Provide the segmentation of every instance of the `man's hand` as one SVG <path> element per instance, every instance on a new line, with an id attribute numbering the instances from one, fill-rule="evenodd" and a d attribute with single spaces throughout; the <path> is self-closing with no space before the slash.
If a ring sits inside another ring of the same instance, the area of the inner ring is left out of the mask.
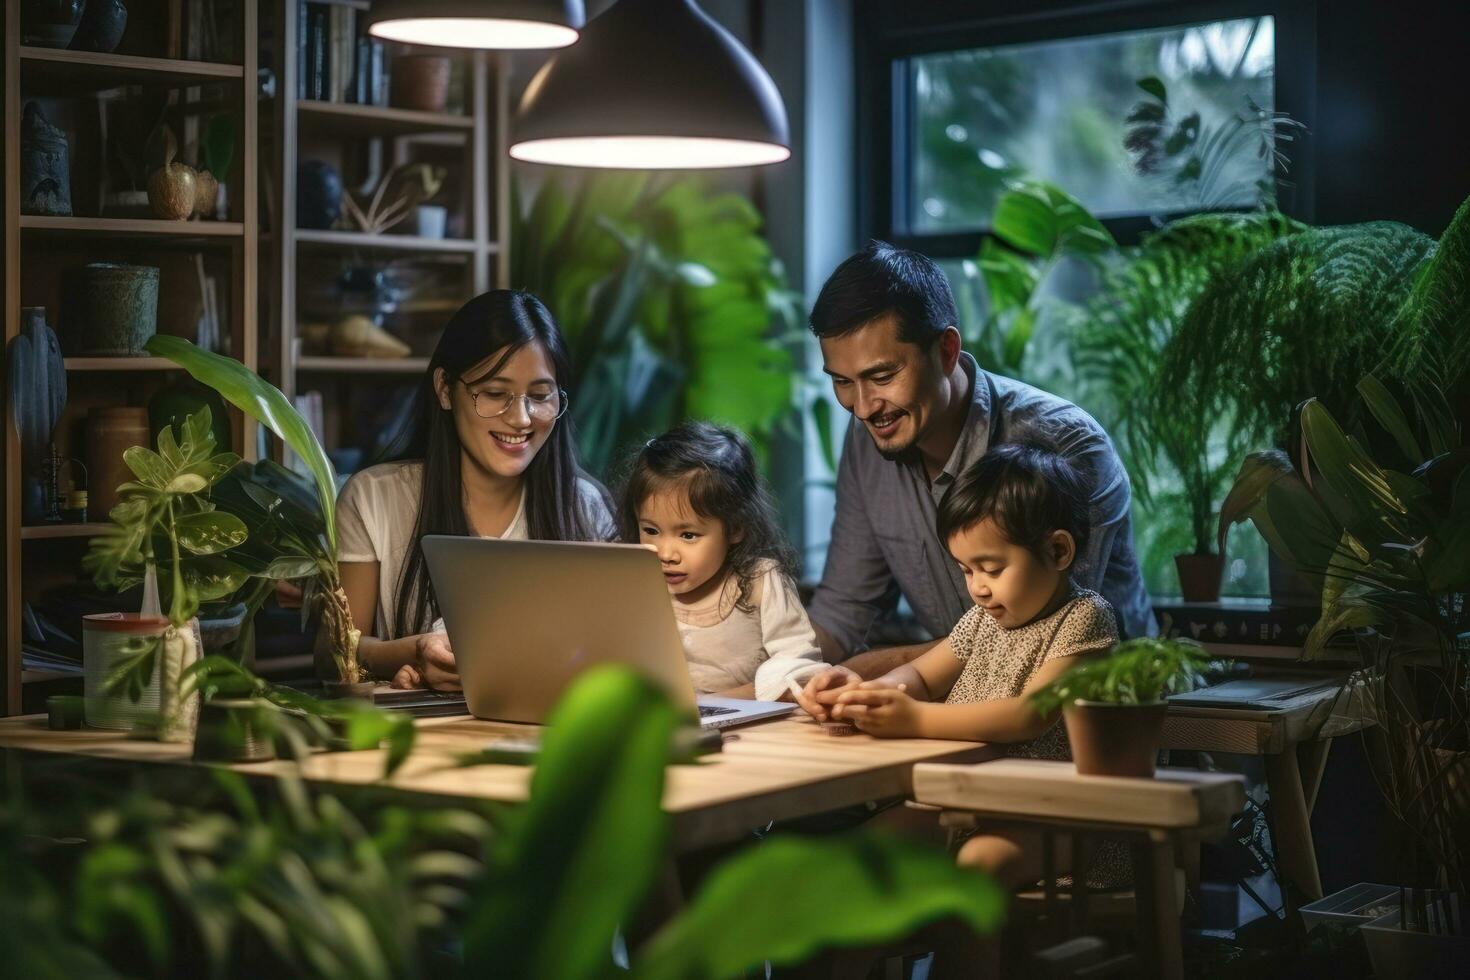
<path id="1" fill-rule="evenodd" d="M 832 710 L 833 720 L 849 722 L 863 732 L 879 737 L 920 737 L 919 722 L 924 704 L 908 695 L 904 685 L 891 686 L 881 681 L 870 681 L 839 694 Z"/>
<path id="2" fill-rule="evenodd" d="M 861 677 L 845 667 L 833 666 L 812 677 L 806 684 L 797 700 L 798 704 L 817 721 L 824 722 L 829 720 L 829 707 L 841 691 L 856 687 L 861 681 Z"/>
<path id="3" fill-rule="evenodd" d="M 415 651 L 416 661 L 415 666 L 423 685 L 436 690 L 461 690 L 461 685 L 456 662 L 447 635 L 432 632 L 419 635 L 416 639 Z"/>

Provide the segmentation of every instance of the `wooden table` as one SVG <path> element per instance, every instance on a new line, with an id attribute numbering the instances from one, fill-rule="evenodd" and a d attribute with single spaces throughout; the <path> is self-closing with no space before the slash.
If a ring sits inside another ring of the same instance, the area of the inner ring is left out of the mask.
<path id="1" fill-rule="evenodd" d="M 924 764 L 914 767 L 914 791 L 917 802 L 942 808 L 947 815 L 976 816 L 1052 829 L 1142 835 L 1146 842 L 1135 849 L 1135 881 L 1141 937 L 1140 948 L 1148 976 L 1182 977 L 1182 949 L 1175 895 L 1174 858 L 1177 837 L 1183 834 L 1208 836 L 1222 833 L 1245 802 L 1243 779 L 1239 775 L 1160 769 L 1156 780 L 1078 775 L 1072 763 L 1010 758 L 973 765 Z M 1073 913 L 1084 907 L 1083 876 L 1073 874 Z M 1046 891 L 1049 903 L 1054 899 L 1054 874 L 1048 867 Z"/>
<path id="2" fill-rule="evenodd" d="M 916 739 L 876 739 L 866 735 L 831 736 L 806 717 L 789 717 L 729 729 L 723 751 L 704 757 L 696 764 L 669 767 L 663 803 L 671 818 L 676 851 L 683 852 L 738 840 L 773 821 L 786 821 L 870 801 L 910 795 L 915 762 L 977 762 L 999 755 L 999 749 L 981 743 Z M 382 781 L 383 751 L 319 753 L 301 762 L 300 772 L 310 783 L 390 786 L 410 792 L 450 798 L 474 798 L 511 803 L 525 800 L 531 769 L 522 766 L 492 765 L 458 768 L 453 763 L 456 755 L 481 749 L 496 738 L 525 737 L 535 726 L 495 723 L 464 717 L 416 719 L 418 738 L 412 755 L 392 777 Z M 190 746 L 129 739 L 124 734 L 94 730 L 50 731 L 43 715 L 0 719 L 0 748 L 71 754 L 130 762 L 191 764 Z M 243 773 L 267 776 L 290 771 L 295 763 L 278 761 L 230 767 Z"/>
<path id="3" fill-rule="evenodd" d="M 1344 688 L 1342 677 L 1325 678 L 1321 686 L 1284 700 L 1274 709 L 1247 707 L 1204 707 L 1170 704 L 1164 725 L 1163 748 L 1262 756 L 1264 760 L 1278 870 L 1283 880 L 1283 899 L 1289 911 L 1296 904 L 1290 890 L 1310 901 L 1323 896 L 1310 820 L 1333 737 L 1369 727 L 1372 716 L 1361 688 Z"/>

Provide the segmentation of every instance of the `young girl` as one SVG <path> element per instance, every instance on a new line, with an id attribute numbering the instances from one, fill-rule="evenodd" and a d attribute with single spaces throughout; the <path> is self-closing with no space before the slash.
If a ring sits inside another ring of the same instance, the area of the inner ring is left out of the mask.
<path id="1" fill-rule="evenodd" d="M 1104 654 L 1119 638 L 1111 606 L 1096 593 L 1074 587 L 1069 574 L 1087 536 L 1087 496 L 1074 469 L 1062 457 L 1041 448 L 1011 444 L 991 450 L 959 478 L 942 500 L 937 513 L 938 532 L 962 570 L 975 606 L 956 625 L 949 637 L 915 660 L 873 680 L 863 681 L 840 667 L 810 681 L 800 703 L 819 720 L 845 721 L 878 737 L 924 737 L 1010 743 L 1010 754 L 1045 759 L 1070 760 L 1070 747 L 1056 714 L 1038 715 L 1027 702 L 1028 696 L 1085 658 Z M 983 867 L 1013 885 L 1040 878 L 1039 848 L 1021 833 L 978 835 L 965 842 L 958 857 L 962 865 Z M 1088 876 L 1106 885 L 1127 866 L 1123 852 L 1100 848 Z"/>
<path id="2" fill-rule="evenodd" d="M 791 580 L 794 555 L 781 534 L 769 496 L 758 475 L 750 449 L 735 431 L 700 422 L 687 422 L 646 444 L 632 465 L 623 496 L 621 519 L 625 541 L 645 544 L 658 552 L 688 661 L 691 678 L 698 693 L 766 700 L 790 699 L 788 680 L 800 684 L 824 668 L 814 634 Z"/>
<path id="3" fill-rule="evenodd" d="M 606 491 L 583 474 L 577 462 L 567 409 L 571 369 L 563 339 L 547 308 L 534 296 L 522 291 L 495 290 L 471 299 L 450 319 L 432 355 L 398 461 L 373 466 L 352 476 L 340 496 L 338 514 L 342 584 L 354 619 L 363 631 L 359 656 L 371 674 L 404 686 L 458 687 L 458 675 L 448 638 L 436 624 L 437 610 L 420 542 L 428 533 L 548 540 L 608 540 L 617 532 Z"/>

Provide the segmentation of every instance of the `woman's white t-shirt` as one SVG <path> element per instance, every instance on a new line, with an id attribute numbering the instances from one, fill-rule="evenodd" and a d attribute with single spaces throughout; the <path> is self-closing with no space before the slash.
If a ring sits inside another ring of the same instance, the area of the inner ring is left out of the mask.
<path id="1" fill-rule="evenodd" d="M 340 562 L 379 562 L 378 598 L 372 634 L 380 638 L 392 638 L 415 631 L 395 631 L 396 625 L 391 622 L 397 603 L 397 590 L 403 567 L 413 545 L 413 533 L 420 510 L 423 465 L 421 461 L 403 461 L 379 464 L 356 473 L 347 482 L 338 499 L 337 518 Z M 579 492 L 584 512 L 599 538 L 607 541 L 615 536 L 615 522 L 598 487 L 589 480 L 579 479 Z M 524 490 L 514 518 L 499 538 L 519 540 L 529 538 Z"/>

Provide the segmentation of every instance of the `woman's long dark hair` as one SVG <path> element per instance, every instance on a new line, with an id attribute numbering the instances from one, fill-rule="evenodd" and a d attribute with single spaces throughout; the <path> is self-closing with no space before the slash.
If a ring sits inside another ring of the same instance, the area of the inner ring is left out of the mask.
<path id="1" fill-rule="evenodd" d="M 447 381 L 476 381 L 463 375 L 499 351 L 501 357 L 482 375 L 493 376 L 513 354 L 530 343 L 539 344 L 552 364 L 558 384 L 565 390 L 571 383 L 572 369 L 560 330 L 544 304 L 529 292 L 497 289 L 473 298 L 452 315 L 434 351 L 416 397 L 412 422 L 394 442 L 389 458 L 423 460 L 421 505 L 413 536 L 414 543 L 399 580 L 391 632 L 401 636 L 425 630 L 439 613 L 423 552 L 421 541 L 426 534 L 470 535 L 470 524 L 464 511 L 461 478 L 461 447 L 452 410 L 441 407 L 434 384 L 435 369 L 443 368 Z M 578 465 L 570 413 L 559 419 L 524 473 L 527 527 L 531 539 L 570 541 L 596 540 L 600 535 L 579 493 L 579 478 L 587 478 Z"/>
<path id="2" fill-rule="evenodd" d="M 619 518 L 625 542 L 640 542 L 638 510 L 649 495 L 675 486 L 686 491 L 691 509 L 704 518 L 722 521 L 728 538 L 741 537 L 730 545 L 726 561 L 738 584 L 736 607 L 745 612 L 753 612 L 752 591 L 763 567 L 772 562 L 787 579 L 794 581 L 796 556 L 782 532 L 772 498 L 760 477 L 749 444 L 734 430 L 704 422 L 689 421 L 646 443 L 631 464 L 623 489 Z"/>

